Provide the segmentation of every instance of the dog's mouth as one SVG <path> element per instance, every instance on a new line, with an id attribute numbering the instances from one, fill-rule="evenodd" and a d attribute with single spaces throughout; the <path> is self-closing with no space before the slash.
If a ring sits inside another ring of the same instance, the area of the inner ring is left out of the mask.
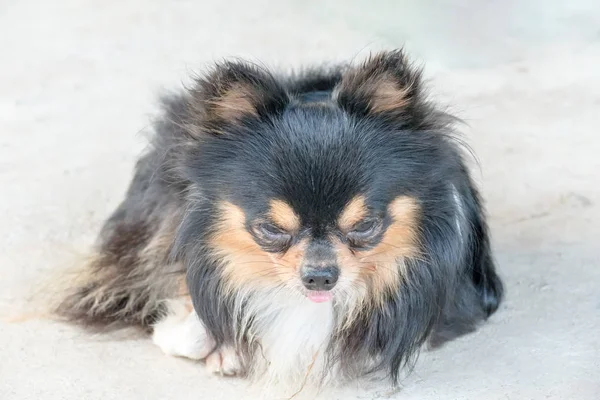
<path id="1" fill-rule="evenodd" d="M 326 302 L 331 301 L 333 297 L 333 293 L 330 291 L 316 291 L 310 290 L 306 292 L 306 297 L 311 301 L 317 303 L 322 303 Z"/>

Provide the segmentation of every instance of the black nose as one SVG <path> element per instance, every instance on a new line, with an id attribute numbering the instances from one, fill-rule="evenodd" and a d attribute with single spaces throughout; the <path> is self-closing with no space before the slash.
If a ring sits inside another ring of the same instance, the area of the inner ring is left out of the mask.
<path id="1" fill-rule="evenodd" d="M 336 266 L 316 267 L 305 266 L 302 270 L 302 281 L 305 287 L 310 290 L 323 291 L 331 290 L 335 285 L 339 276 L 339 271 Z"/>

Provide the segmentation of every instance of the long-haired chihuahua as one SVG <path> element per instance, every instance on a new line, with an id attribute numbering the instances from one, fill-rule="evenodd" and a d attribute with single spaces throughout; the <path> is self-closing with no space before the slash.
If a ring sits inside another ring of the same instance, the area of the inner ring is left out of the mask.
<path id="1" fill-rule="evenodd" d="M 493 262 L 482 203 L 466 166 L 464 153 L 454 127 L 456 119 L 436 107 L 425 95 L 420 70 L 410 64 L 401 50 L 375 54 L 361 64 L 308 70 L 283 77 L 254 64 L 239 61 L 219 63 L 185 92 L 162 99 L 163 113 L 155 123 L 151 149 L 139 159 L 125 199 L 105 223 L 99 237 L 97 252 L 79 280 L 73 282 L 55 310 L 58 315 L 90 327 L 112 328 L 135 325 L 152 332 L 153 341 L 168 354 L 204 360 L 211 371 L 297 385 L 309 378 L 317 387 L 331 378 L 353 378 L 378 371 L 396 382 L 403 367 L 412 362 L 422 344 L 436 345 L 472 330 L 496 310 L 504 292 Z"/>

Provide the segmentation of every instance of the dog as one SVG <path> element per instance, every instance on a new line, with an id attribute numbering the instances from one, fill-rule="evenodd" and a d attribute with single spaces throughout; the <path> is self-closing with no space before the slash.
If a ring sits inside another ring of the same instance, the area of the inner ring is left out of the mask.
<path id="1" fill-rule="evenodd" d="M 167 354 L 206 361 L 207 369 L 217 373 L 296 384 L 309 380 L 319 385 L 332 379 L 350 379 L 379 373 L 396 383 L 403 368 L 409 366 L 425 343 L 434 347 L 473 330 L 497 310 L 503 295 L 503 285 L 495 269 L 482 201 L 466 165 L 466 153 L 456 130 L 457 120 L 428 99 L 421 73 L 400 50 L 376 53 L 361 63 L 305 70 L 291 75 L 278 75 L 261 66 L 239 60 L 218 63 L 184 92 L 165 96 L 149 150 L 139 159 L 126 197 L 102 227 L 94 256 L 55 307 L 56 315 L 91 328 L 142 327 L 152 334 L 154 342 Z"/>

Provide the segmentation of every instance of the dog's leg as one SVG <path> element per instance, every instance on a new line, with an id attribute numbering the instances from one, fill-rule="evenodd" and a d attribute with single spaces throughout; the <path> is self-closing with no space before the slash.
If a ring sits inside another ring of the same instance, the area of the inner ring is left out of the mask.
<path id="1" fill-rule="evenodd" d="M 221 375 L 231 376 L 240 374 L 242 370 L 239 356 L 232 346 L 223 346 L 213 351 L 215 344 L 195 312 L 187 299 L 169 300 L 167 306 L 168 314 L 153 326 L 152 340 L 167 355 L 199 360 L 206 359 L 206 367 L 209 372 Z"/>
<path id="2" fill-rule="evenodd" d="M 155 344 L 160 347 L 163 352 L 169 355 L 188 358 L 198 360 L 206 358 L 214 347 L 214 342 L 210 337 L 205 327 L 199 319 L 197 315 L 184 299 L 170 300 L 167 305 L 167 314 L 154 325 L 152 339 Z"/>
<path id="3" fill-rule="evenodd" d="M 209 372 L 220 375 L 229 376 L 241 375 L 242 371 L 241 361 L 237 353 L 233 347 L 227 346 L 223 346 L 210 354 L 206 359 L 206 367 Z"/>

